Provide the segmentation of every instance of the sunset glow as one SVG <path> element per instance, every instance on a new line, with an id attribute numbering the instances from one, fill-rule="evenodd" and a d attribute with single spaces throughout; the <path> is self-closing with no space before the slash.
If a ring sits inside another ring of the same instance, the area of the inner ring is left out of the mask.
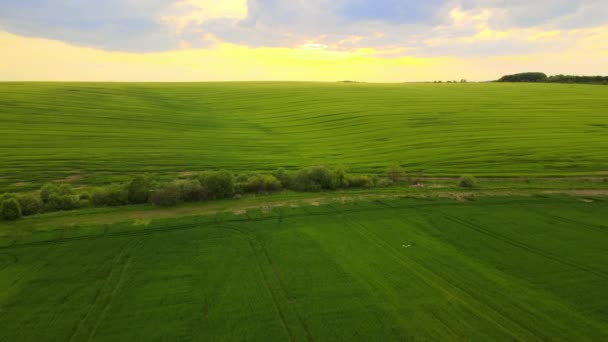
<path id="1" fill-rule="evenodd" d="M 571 1 L 558 6 L 552 1 L 540 1 L 532 5 L 519 4 L 507 5 L 497 1 L 432 1 L 429 5 L 412 2 L 321 1 L 291 2 L 230 0 L 221 2 L 204 0 L 156 1 L 151 4 L 135 1 L 109 1 L 104 5 L 91 4 L 83 5 L 36 1 L 36 6 L 26 7 L 13 0 L 0 4 L 0 50 L 2 54 L 0 80 L 166 81 L 304 80 L 321 81 L 351 80 L 381 82 L 424 81 L 451 79 L 489 80 L 510 72 L 537 70 L 549 73 L 594 74 L 606 73 L 608 50 L 608 18 L 599 14 L 608 12 L 606 3 L 598 1 Z M 66 19 L 77 10 L 81 13 L 78 19 Z M 544 11 L 537 17 L 529 16 L 536 8 Z"/>

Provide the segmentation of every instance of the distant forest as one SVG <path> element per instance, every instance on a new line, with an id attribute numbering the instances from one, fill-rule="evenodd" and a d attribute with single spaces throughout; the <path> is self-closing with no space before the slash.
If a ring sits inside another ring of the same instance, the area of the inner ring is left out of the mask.
<path id="1" fill-rule="evenodd" d="M 524 73 L 503 76 L 496 82 L 532 82 L 555 83 L 572 83 L 595 84 L 608 84 L 608 76 L 588 76 L 566 75 L 561 75 L 547 76 L 546 74 L 539 72 L 528 72 Z"/>

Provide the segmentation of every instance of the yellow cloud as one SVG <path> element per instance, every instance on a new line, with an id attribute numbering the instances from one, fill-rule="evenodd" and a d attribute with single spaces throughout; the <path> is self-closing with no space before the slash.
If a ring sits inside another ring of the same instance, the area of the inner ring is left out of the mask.
<path id="1" fill-rule="evenodd" d="M 395 66 L 405 66 L 414 67 L 429 59 L 406 58 L 398 59 L 383 59 L 366 56 L 360 52 L 351 52 L 304 48 L 250 48 L 236 44 L 219 43 L 212 49 L 196 49 L 144 54 L 106 51 L 69 45 L 63 42 L 36 38 L 28 38 L 0 32 L 0 44 L 5 52 L 0 65 L 0 76 L 3 80 L 132 81 L 210 81 L 233 80 L 307 80 L 334 81 L 344 79 L 357 79 L 371 81 L 394 81 L 407 79 L 414 73 L 419 75 L 420 71 L 412 70 L 400 78 L 393 70 Z"/>
<path id="2" fill-rule="evenodd" d="M 173 29 L 177 36 L 181 35 L 184 29 L 190 25 L 199 25 L 207 20 L 219 18 L 236 19 L 245 19 L 248 14 L 247 0 L 181 0 L 176 2 L 168 9 L 167 14 L 161 16 L 160 20 Z"/>
<path id="3" fill-rule="evenodd" d="M 550 73 L 566 73 L 589 74 L 606 73 L 605 61 L 608 54 L 608 27 L 577 33 L 585 36 L 577 45 L 558 53 L 500 57 L 407 57 L 385 58 L 380 57 L 388 51 L 369 49 L 361 49 L 353 51 L 333 51 L 329 49 L 285 48 L 254 48 L 217 41 L 214 49 L 192 49 L 155 53 L 140 53 L 110 52 L 96 49 L 75 46 L 59 41 L 18 36 L 0 31 L 0 80 L 115 81 L 219 81 L 264 80 L 333 81 L 348 79 L 373 82 L 428 81 L 467 78 L 471 80 L 494 80 L 503 74 L 525 70 L 541 70 Z"/>

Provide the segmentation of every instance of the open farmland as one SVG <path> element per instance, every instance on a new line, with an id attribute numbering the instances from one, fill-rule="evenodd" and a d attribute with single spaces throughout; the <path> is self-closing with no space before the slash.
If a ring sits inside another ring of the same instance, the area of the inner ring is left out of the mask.
<path id="1" fill-rule="evenodd" d="M 221 168 L 232 170 L 270 170 L 278 167 L 297 168 L 320 164 L 341 164 L 356 172 L 382 172 L 388 163 L 397 162 L 409 170 L 423 171 L 427 175 L 460 175 L 464 173 L 505 176 L 514 175 L 599 175 L 608 172 L 608 87 L 598 86 L 547 84 L 415 84 L 243 83 L 146 84 L 59 83 L 0 83 L 0 186 L 6 189 L 39 185 L 45 181 L 64 180 L 76 183 L 106 183 L 139 172 L 169 173 Z"/>
<path id="2" fill-rule="evenodd" d="M 405 340 L 508 340 L 599 341 L 608 339 L 608 253 L 608 202 L 599 198 L 582 201 L 567 197 L 483 198 L 475 202 L 458 202 L 446 199 L 424 200 L 406 199 L 277 209 L 268 213 L 252 210 L 241 216 L 224 214 L 152 221 L 147 224 L 129 222 L 107 225 L 52 226 L 33 229 L 29 218 L 14 224 L 0 223 L 0 341 L 75 340 L 111 341 L 122 340 Z"/>

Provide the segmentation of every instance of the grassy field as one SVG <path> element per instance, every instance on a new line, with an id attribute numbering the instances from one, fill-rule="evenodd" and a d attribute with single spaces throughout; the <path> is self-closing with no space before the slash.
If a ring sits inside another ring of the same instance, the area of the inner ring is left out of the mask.
<path id="1" fill-rule="evenodd" d="M 41 217 L 30 217 L 16 223 L 0 223 L 0 337 L 1 341 L 79 340 L 389 340 L 506 340 L 599 341 L 608 339 L 608 252 L 608 202 L 601 198 L 579 199 L 555 196 L 522 198 L 511 197 L 483 198 L 473 202 L 461 202 L 445 199 L 406 199 L 288 208 L 266 212 L 251 209 L 244 215 L 222 214 L 141 222 L 63 226 L 51 223 L 34 228 L 29 223 Z M 54 217 L 74 213 L 53 213 Z"/>
<path id="2" fill-rule="evenodd" d="M 267 83 L 0 83 L 0 191 L 29 191 L 48 181 L 72 183 L 75 187 L 123 181 L 145 171 L 162 180 L 191 176 L 194 171 L 223 168 L 237 172 L 303 168 L 314 165 L 344 166 L 354 173 L 381 174 L 389 164 L 398 163 L 422 177 L 422 184 L 310 193 L 287 191 L 160 208 L 149 205 L 92 208 L 27 216 L 16 222 L 0 221 L 0 341 L 273 340 L 449 340 L 608 341 L 608 117 L 608 86 L 541 84 L 395 84 Z M 462 174 L 481 176 L 473 189 L 459 188 L 456 177 Z"/>
<path id="3" fill-rule="evenodd" d="M 220 168 L 235 170 L 267 170 L 279 167 L 296 168 L 318 164 L 343 165 L 355 172 L 381 172 L 389 163 L 398 162 L 410 170 L 419 170 L 428 175 L 456 175 L 465 174 L 510 176 L 515 175 L 599 175 L 608 172 L 608 87 L 598 86 L 545 84 L 414 84 L 246 83 L 144 84 L 45 83 L 0 83 L 0 187 L 11 190 L 36 185 L 49 180 L 61 180 L 85 184 L 113 181 L 138 172 L 168 173 Z"/>

